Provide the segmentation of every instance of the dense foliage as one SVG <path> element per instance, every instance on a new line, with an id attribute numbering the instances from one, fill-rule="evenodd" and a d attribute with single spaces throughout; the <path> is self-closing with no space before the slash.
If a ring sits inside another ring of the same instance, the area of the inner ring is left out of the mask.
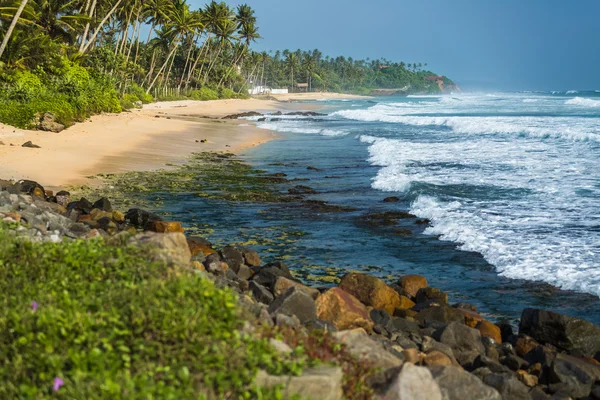
<path id="1" fill-rule="evenodd" d="M 246 97 L 248 88 L 256 86 L 297 90 L 367 93 L 376 88 L 402 89 L 407 93 L 440 91 L 438 84 L 425 79 L 431 72 L 423 70 L 423 64 L 393 63 L 387 60 L 355 60 L 343 57 L 324 57 L 320 51 L 252 52 L 249 46 L 260 38 L 253 9 L 245 3 L 234 8 L 223 2 L 213 1 L 194 11 L 186 0 L 0 0 L 0 121 L 21 127 L 36 127 L 36 118 L 48 111 L 56 114 L 58 122 L 69 125 L 97 112 L 117 112 L 158 99 L 171 100 L 186 98 L 205 100 Z"/>
<path id="2" fill-rule="evenodd" d="M 35 244 L 18 241 L 8 234 L 9 227 L 0 225 L 0 289 L 3 293 L 0 314 L 0 356 L 3 361 L 0 367 L 0 399 L 80 398 L 91 399 L 143 399 L 154 398 L 193 399 L 218 396 L 228 398 L 257 397 L 260 390 L 251 385 L 258 368 L 265 368 L 272 373 L 292 373 L 301 371 L 304 358 L 283 359 L 262 339 L 242 333 L 243 320 L 233 293 L 225 289 L 219 289 L 209 280 L 192 273 L 176 272 L 164 265 L 150 262 L 144 249 L 108 244 L 102 240 L 80 241 L 58 244 Z"/>

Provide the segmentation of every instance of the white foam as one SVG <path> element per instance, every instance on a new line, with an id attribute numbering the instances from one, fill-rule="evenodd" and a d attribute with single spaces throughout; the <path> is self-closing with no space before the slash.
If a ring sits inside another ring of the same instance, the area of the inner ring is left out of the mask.
<path id="1" fill-rule="evenodd" d="M 272 130 L 272 131 L 292 133 L 303 134 L 317 134 L 325 136 L 344 136 L 348 134 L 347 131 L 318 127 L 313 124 L 311 124 L 307 121 L 286 121 L 282 120 L 277 122 L 262 122 L 257 124 L 257 128 Z"/>
<path id="2" fill-rule="evenodd" d="M 565 104 L 567 105 L 571 105 L 596 108 L 600 106 L 600 100 L 593 100 L 593 99 L 578 97 L 574 98 L 566 101 Z"/>

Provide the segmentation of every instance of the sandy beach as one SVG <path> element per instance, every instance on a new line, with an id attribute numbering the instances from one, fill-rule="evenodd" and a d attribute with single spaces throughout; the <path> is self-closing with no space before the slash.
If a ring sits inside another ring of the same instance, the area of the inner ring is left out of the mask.
<path id="1" fill-rule="evenodd" d="M 257 128 L 247 121 L 221 120 L 222 116 L 249 111 L 261 111 L 315 109 L 308 106 L 269 100 L 251 100 L 182 101 L 147 104 L 143 109 L 119 114 L 97 115 L 84 122 L 75 125 L 59 133 L 23 130 L 0 124 L 0 161 L 0 179 L 29 179 L 43 182 L 50 188 L 89 183 L 88 177 L 101 173 L 116 173 L 136 170 L 141 171 L 163 168 L 168 164 L 183 163 L 191 153 L 205 151 L 225 151 L 238 152 L 250 147 L 255 146 L 275 138 L 275 133 Z M 293 99 L 309 100 L 309 95 L 285 95 L 282 101 Z M 40 149 L 20 147 L 27 141 L 33 142 Z M 341 96 L 327 93 L 328 98 Z"/>

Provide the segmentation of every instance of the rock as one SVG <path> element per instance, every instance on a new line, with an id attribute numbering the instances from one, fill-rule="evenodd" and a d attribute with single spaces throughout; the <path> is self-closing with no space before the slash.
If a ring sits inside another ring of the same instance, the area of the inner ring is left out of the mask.
<path id="1" fill-rule="evenodd" d="M 520 381 L 524 384 L 529 387 L 533 387 L 537 386 L 538 382 L 538 377 L 531 375 L 525 371 L 523 370 L 518 370 L 517 372 L 517 376 Z"/>
<path id="2" fill-rule="evenodd" d="M 398 197 L 394 196 L 392 196 L 384 198 L 383 202 L 387 203 L 391 203 L 398 202 L 400 199 Z"/>
<path id="3" fill-rule="evenodd" d="M 390 315 L 386 311 L 377 309 L 372 309 L 369 313 L 369 315 L 374 324 L 378 324 L 383 326 L 387 326 L 391 321 L 391 319 Z"/>
<path id="4" fill-rule="evenodd" d="M 222 259 L 227 262 L 231 269 L 236 273 L 237 273 L 240 267 L 244 263 L 244 259 L 242 251 L 238 247 L 229 245 L 223 248 L 220 252 Z"/>
<path id="5" fill-rule="evenodd" d="M 21 147 L 28 148 L 42 148 L 38 145 L 36 145 L 31 142 L 33 141 L 28 141 L 24 143 L 23 143 Z"/>
<path id="6" fill-rule="evenodd" d="M 422 288 L 418 290 L 416 297 L 416 303 L 422 303 L 427 301 L 432 300 L 440 304 L 448 305 L 448 293 L 443 292 L 439 289 L 430 287 L 425 287 L 427 288 Z"/>
<path id="7" fill-rule="evenodd" d="M 600 366 L 596 365 L 574 357 L 562 354 L 558 354 L 556 357 L 549 370 L 548 383 L 555 386 L 560 385 L 560 391 L 566 393 L 575 398 L 583 398 L 587 396 L 591 393 L 592 387 L 596 381 L 600 381 Z"/>
<path id="8" fill-rule="evenodd" d="M 184 233 L 184 230 L 180 222 L 155 221 L 151 221 L 146 229 L 158 233 L 174 233 L 172 232 Z"/>
<path id="9" fill-rule="evenodd" d="M 112 214 L 112 219 L 116 222 L 120 223 L 124 223 L 125 221 L 125 215 L 122 213 L 118 211 L 113 211 Z"/>
<path id="10" fill-rule="evenodd" d="M 539 345 L 535 340 L 528 336 L 522 336 L 516 340 L 514 348 L 518 356 L 522 357 L 524 356 Z"/>
<path id="11" fill-rule="evenodd" d="M 394 318 L 390 321 L 394 331 L 400 331 L 407 334 L 411 333 L 419 335 L 419 325 L 417 322 L 403 318 Z"/>
<path id="12" fill-rule="evenodd" d="M 162 221 L 162 218 L 154 214 L 144 210 L 135 208 L 127 211 L 125 215 L 125 220 L 132 225 L 138 228 L 146 229 L 146 226 L 149 226 L 149 223 L 156 221 Z"/>
<path id="13" fill-rule="evenodd" d="M 183 266 L 189 265 L 191 258 L 191 254 L 185 236 L 181 233 L 175 233 L 159 234 L 151 232 L 147 232 L 134 236 L 128 242 L 133 245 L 148 246 L 153 259 L 157 261 L 161 261 L 167 264 Z"/>
<path id="14" fill-rule="evenodd" d="M 474 313 L 478 313 L 478 310 L 476 306 L 472 304 L 468 303 L 466 303 L 460 302 L 462 303 L 457 303 L 451 306 L 454 308 L 456 308 L 462 310 L 466 310 Z"/>
<path id="15" fill-rule="evenodd" d="M 108 199 L 103 197 L 94 203 L 92 208 L 97 209 L 104 211 L 110 212 L 114 210 L 112 210 L 112 206 L 109 200 Z"/>
<path id="16" fill-rule="evenodd" d="M 500 373 L 511 372 L 508 368 L 499 363 L 498 361 L 486 356 L 480 355 L 475 359 L 471 365 L 472 369 L 486 368 L 493 373 Z"/>
<path id="17" fill-rule="evenodd" d="M 433 378 L 441 390 L 442 394 L 444 400 L 501 400 L 502 398 L 497 390 L 484 384 L 480 379 L 458 367 L 452 366 L 433 366 L 429 368 Z"/>
<path id="18" fill-rule="evenodd" d="M 356 358 L 360 360 L 364 360 L 372 364 L 374 368 L 390 368 L 402 365 L 403 361 L 389 352 L 379 343 L 369 337 L 364 329 L 360 328 L 350 330 L 346 330 L 334 333 L 332 334 L 340 343 L 345 344 L 348 351 Z"/>
<path id="19" fill-rule="evenodd" d="M 521 358 L 514 354 L 510 354 L 502 358 L 501 362 L 510 369 L 514 371 L 516 371 L 520 369 L 524 369 L 528 367 L 529 363 L 525 360 Z"/>
<path id="20" fill-rule="evenodd" d="M 256 300 L 260 302 L 268 305 L 272 303 L 274 299 L 273 294 L 265 287 L 254 281 L 250 281 L 249 288 L 253 295 Z"/>
<path id="21" fill-rule="evenodd" d="M 318 289 L 312 288 L 282 276 L 276 278 L 275 282 L 272 289 L 274 296 L 278 297 L 291 287 L 296 287 L 310 296 L 314 299 L 318 297 L 320 293 Z"/>
<path id="22" fill-rule="evenodd" d="M 316 194 L 317 192 L 313 189 L 307 186 L 299 185 L 289 189 L 288 192 L 290 194 L 297 195 Z"/>
<path id="23" fill-rule="evenodd" d="M 417 294 L 420 289 L 428 287 L 427 279 L 423 276 L 417 275 L 406 275 L 401 277 L 398 283 L 403 290 L 410 296 L 415 299 Z"/>
<path id="24" fill-rule="evenodd" d="M 422 326 L 428 326 L 432 324 L 438 323 L 447 324 L 451 322 L 458 322 L 462 324 L 464 323 L 464 318 L 461 312 L 458 310 L 446 305 L 442 305 L 438 307 L 430 307 L 423 310 L 418 313 L 417 319 Z"/>
<path id="25" fill-rule="evenodd" d="M 402 351 L 405 362 L 416 364 L 420 363 L 421 359 L 420 353 L 419 352 L 417 348 L 408 348 Z"/>
<path id="26" fill-rule="evenodd" d="M 199 237 L 188 237 L 188 245 L 190 249 L 192 256 L 193 257 L 197 256 L 201 254 L 206 257 L 211 254 L 215 254 L 217 252 L 205 243 L 211 243 Z"/>
<path id="27" fill-rule="evenodd" d="M 492 373 L 483 377 L 483 381 L 485 384 L 494 388 L 498 391 L 504 400 L 530 400 L 531 398 L 529 394 L 529 388 L 522 383 L 515 375 L 508 373 Z"/>
<path id="28" fill-rule="evenodd" d="M 243 264 L 239 267 L 237 274 L 237 276 L 240 280 L 244 281 L 248 281 L 253 275 L 253 272 L 247 265 Z"/>
<path id="29" fill-rule="evenodd" d="M 99 219 L 107 217 L 112 220 L 112 212 L 108 212 L 95 208 L 93 208 L 90 212 L 89 214 L 90 218 L 94 221 L 98 221 Z"/>
<path id="30" fill-rule="evenodd" d="M 269 264 L 265 266 L 255 270 L 255 275 L 251 278 L 258 283 L 270 289 L 272 289 L 278 277 L 285 277 L 289 279 L 293 279 L 293 278 L 286 266 L 283 264 L 279 267 L 273 264 Z"/>
<path id="31" fill-rule="evenodd" d="M 449 345 L 453 350 L 464 351 L 473 351 L 480 354 L 485 354 L 485 349 L 481 341 L 481 336 L 478 330 L 470 328 L 459 322 L 450 322 L 447 326 L 436 332 L 434 339 L 436 339 L 440 342 Z"/>
<path id="32" fill-rule="evenodd" d="M 317 318 L 317 309 L 314 300 L 307 294 L 301 290 L 295 287 L 291 287 L 283 294 L 274 300 L 269 307 L 268 311 L 272 314 L 281 313 L 288 315 L 296 315 L 302 324 Z"/>
<path id="33" fill-rule="evenodd" d="M 581 350 L 586 356 L 593 356 L 596 352 L 600 351 L 600 327 L 582 319 L 571 317 L 548 311 L 528 308 L 522 312 L 518 333 L 528 335 L 541 343 L 549 343 L 564 351 Z"/>
<path id="34" fill-rule="evenodd" d="M 475 312 L 465 309 L 453 307 L 463 315 L 465 321 L 465 325 L 466 325 L 472 328 L 476 328 L 477 324 L 482 321 L 484 320 L 483 316 Z"/>
<path id="35" fill-rule="evenodd" d="M 285 342 L 271 338 L 270 340 L 269 338 L 269 343 L 278 353 L 283 354 L 289 354 L 293 352 L 293 349 L 288 345 Z"/>
<path id="36" fill-rule="evenodd" d="M 487 337 L 493 339 L 497 343 L 502 343 L 502 338 L 500 328 L 494 324 L 488 321 L 484 320 L 478 323 L 476 327 L 480 332 L 482 337 Z"/>
<path id="37" fill-rule="evenodd" d="M 339 288 L 333 288 L 328 290 L 317 298 L 316 303 L 317 315 L 319 319 L 331 322 L 337 329 L 342 330 L 357 328 L 363 328 L 367 331 L 371 331 L 374 324 L 370 318 L 368 310 L 360 301 L 350 294 Z"/>
<path id="38" fill-rule="evenodd" d="M 75 202 L 73 202 L 69 203 L 68 207 L 67 207 L 69 211 L 74 210 L 79 212 L 80 214 L 87 215 L 92 211 L 93 207 L 92 203 L 87 200 L 86 198 L 82 197 L 81 199 Z"/>
<path id="39" fill-rule="evenodd" d="M 249 249 L 245 247 L 240 248 L 240 249 L 243 255 L 244 261 L 245 264 L 252 267 L 259 267 L 261 264 L 261 260 L 259 255 L 256 251 Z"/>
<path id="40" fill-rule="evenodd" d="M 282 313 L 276 313 L 274 319 L 275 325 L 279 327 L 287 327 L 292 329 L 295 331 L 300 331 L 302 328 L 302 324 L 298 318 L 294 315 L 289 316 Z"/>
<path id="41" fill-rule="evenodd" d="M 391 383 L 384 396 L 385 400 L 442 400 L 442 393 L 439 386 L 433 378 L 431 373 L 427 368 L 416 366 L 410 363 L 406 363 Z"/>
<path id="42" fill-rule="evenodd" d="M 427 353 L 423 360 L 423 364 L 426 366 L 449 366 L 453 364 L 449 356 L 444 353 L 436 350 L 432 350 Z"/>
<path id="43" fill-rule="evenodd" d="M 256 112 L 252 111 L 250 112 L 246 112 L 235 114 L 229 115 L 222 118 L 223 119 L 236 119 L 245 117 L 262 116 L 263 116 L 263 114 Z"/>
<path id="44" fill-rule="evenodd" d="M 454 353 L 451 347 L 445 344 L 439 342 L 430 337 L 425 336 L 421 344 L 421 349 L 423 352 L 428 353 L 433 350 L 439 351 L 445 354 L 452 360 L 454 360 Z"/>
<path id="45" fill-rule="evenodd" d="M 400 295 L 400 301 L 399 306 L 395 309 L 409 309 L 415 306 L 415 303 L 406 296 L 402 295 Z"/>
<path id="46" fill-rule="evenodd" d="M 58 133 L 65 129 L 64 125 L 56 122 L 56 116 L 54 113 L 46 112 L 41 117 L 37 126 L 39 130 L 51 132 Z"/>
<path id="47" fill-rule="evenodd" d="M 301 376 L 274 376 L 270 375 L 264 371 L 259 371 L 255 379 L 255 385 L 259 387 L 272 388 L 279 386 L 282 387 L 283 399 L 298 398 L 332 400 L 341 400 L 343 396 L 342 386 L 343 380 L 343 373 L 341 367 L 329 367 L 323 366 L 318 368 L 304 370 Z"/>
<path id="48" fill-rule="evenodd" d="M 361 273 L 349 273 L 343 277 L 339 285 L 341 289 L 351 294 L 361 301 L 365 305 L 384 310 L 390 314 L 393 314 L 395 309 L 400 307 L 400 298 L 399 294 L 386 284 L 381 279 Z"/>

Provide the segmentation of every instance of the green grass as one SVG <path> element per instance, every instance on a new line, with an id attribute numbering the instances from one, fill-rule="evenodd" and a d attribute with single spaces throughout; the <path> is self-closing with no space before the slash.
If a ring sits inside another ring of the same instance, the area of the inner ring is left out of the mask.
<path id="1" fill-rule="evenodd" d="M 217 288 L 210 280 L 184 270 L 173 270 L 164 265 L 150 262 L 145 249 L 122 246 L 112 246 L 101 240 L 68 242 L 59 244 L 36 244 L 18 241 L 9 234 L 10 227 L 0 224 L 0 286 L 2 306 L 0 313 L 0 359 L 0 398 L 13 399 L 186 399 L 209 398 L 278 398 L 273 391 L 262 392 L 251 384 L 259 367 L 275 374 L 299 373 L 307 358 L 282 359 L 267 344 L 266 340 L 243 334 L 240 329 L 245 318 L 237 305 L 237 298 L 230 290 Z M 53 392 L 53 382 L 58 377 L 65 383 L 58 391 Z"/>

